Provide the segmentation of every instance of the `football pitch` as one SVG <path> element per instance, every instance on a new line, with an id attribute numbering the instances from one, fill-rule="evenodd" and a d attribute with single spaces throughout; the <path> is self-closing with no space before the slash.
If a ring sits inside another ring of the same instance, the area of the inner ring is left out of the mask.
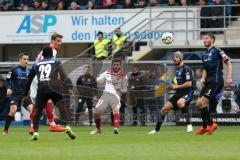
<path id="1" fill-rule="evenodd" d="M 113 135 L 112 131 L 112 127 L 106 126 L 103 127 L 103 131 L 101 135 L 89 135 L 89 132 L 95 128 L 91 127 L 72 127 L 78 137 L 74 140 L 70 140 L 65 133 L 53 133 L 49 132 L 47 127 L 41 126 L 40 131 L 40 136 L 38 141 L 29 141 L 30 136 L 27 133 L 27 127 L 11 127 L 9 135 L 5 136 L 0 135 L 0 160 L 240 160 L 240 126 L 230 127 L 220 126 L 214 135 L 195 136 L 194 134 L 186 134 L 186 127 L 167 126 L 163 126 L 160 134 L 156 135 L 147 135 L 147 132 L 151 130 L 154 127 L 120 127 L 120 135 Z M 195 126 L 195 130 L 200 127 Z"/>

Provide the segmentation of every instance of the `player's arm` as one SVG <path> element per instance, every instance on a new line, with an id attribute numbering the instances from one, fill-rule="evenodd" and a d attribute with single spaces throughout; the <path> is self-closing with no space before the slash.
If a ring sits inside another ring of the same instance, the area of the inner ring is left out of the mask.
<path id="1" fill-rule="evenodd" d="M 202 76 L 200 80 L 200 83 L 202 87 L 205 85 L 205 80 L 207 76 L 207 72 L 206 69 L 203 69 Z"/>
<path id="2" fill-rule="evenodd" d="M 226 81 L 227 85 L 231 85 L 232 83 L 232 64 L 230 59 L 225 53 L 223 57 L 222 55 L 222 59 L 225 64 L 226 64 L 227 68 L 227 77 Z"/>
<path id="3" fill-rule="evenodd" d="M 60 60 L 56 60 L 57 64 L 57 73 L 58 73 L 60 77 L 58 78 L 60 78 L 60 82 L 62 82 L 66 83 L 67 77 L 65 73 L 64 69 Z"/>
<path id="4" fill-rule="evenodd" d="M 104 72 L 98 76 L 96 80 L 98 84 L 99 83 L 103 83 L 106 79 L 106 71 Z"/>
<path id="5" fill-rule="evenodd" d="M 216 49 L 218 49 L 218 53 L 219 53 L 222 59 L 222 61 L 226 64 L 227 68 L 227 80 L 226 81 L 227 85 L 231 85 L 232 83 L 232 66 L 230 57 L 226 54 L 225 53 L 225 52 L 218 48 Z"/>
<path id="6" fill-rule="evenodd" d="M 188 68 L 186 68 L 185 71 L 185 76 L 184 74 L 186 82 L 180 85 L 177 85 L 171 84 L 171 88 L 174 89 L 183 89 L 187 88 L 192 87 L 193 76 L 192 75 L 192 70 Z"/>
<path id="7" fill-rule="evenodd" d="M 28 92 L 30 88 L 31 84 L 33 80 L 36 75 L 36 65 L 35 63 L 32 67 L 32 68 L 30 72 L 27 80 L 25 86 L 24 91 L 24 95 L 25 97 L 28 96 Z"/>
<path id="8" fill-rule="evenodd" d="M 231 85 L 232 83 L 232 65 L 230 61 L 230 60 L 226 63 L 227 67 L 227 80 L 226 81 L 227 85 Z"/>
<path id="9" fill-rule="evenodd" d="M 6 82 L 7 86 L 7 94 L 9 97 L 12 93 L 12 81 L 14 73 L 14 69 L 10 69 L 12 70 L 7 74 L 6 80 L 7 84 Z"/>

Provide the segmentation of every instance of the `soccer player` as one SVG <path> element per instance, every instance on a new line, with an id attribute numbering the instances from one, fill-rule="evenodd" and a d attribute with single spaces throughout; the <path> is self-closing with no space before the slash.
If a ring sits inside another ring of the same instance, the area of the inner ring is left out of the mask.
<path id="1" fill-rule="evenodd" d="M 232 81 L 232 65 L 230 59 L 221 49 L 217 48 L 214 46 L 215 38 L 214 34 L 210 33 L 206 33 L 203 38 L 204 44 L 207 49 L 207 51 L 202 55 L 203 69 L 203 73 L 201 81 L 201 83 L 203 87 L 199 97 L 197 101 L 197 105 L 199 108 L 201 112 L 201 116 L 203 123 L 203 128 L 200 129 L 196 131 L 196 135 L 201 135 L 207 133 L 207 134 L 211 134 L 217 129 L 218 125 L 212 121 L 209 111 L 207 107 L 210 102 L 214 101 L 215 97 L 222 89 L 224 85 L 223 72 L 223 64 L 224 62 L 227 66 L 227 78 L 226 83 L 227 85 L 231 85 Z"/>
<path id="2" fill-rule="evenodd" d="M 100 75 L 97 79 L 97 83 L 104 83 L 105 81 L 105 88 L 102 95 L 99 100 L 93 112 L 96 126 L 96 130 L 95 130 L 89 133 L 92 134 L 97 134 L 101 133 L 101 129 L 100 125 L 101 121 L 101 114 L 102 114 L 107 111 L 105 110 L 111 109 L 112 112 L 114 117 L 114 134 L 118 134 L 120 125 L 119 126 L 120 120 L 119 112 L 121 107 L 120 100 L 121 94 L 127 92 L 127 76 L 121 70 L 121 60 L 116 58 L 112 60 L 111 70 L 107 70 L 101 74 Z"/>
<path id="3" fill-rule="evenodd" d="M 13 121 L 17 110 L 20 110 L 21 105 L 21 101 L 23 97 L 23 93 L 25 84 L 28 78 L 30 71 L 27 67 L 29 62 L 29 57 L 27 53 L 24 52 L 19 54 L 19 59 L 20 65 L 16 67 L 13 68 L 8 74 L 6 78 L 8 83 L 7 95 L 10 96 L 11 96 L 10 101 L 10 110 L 6 120 L 4 130 L 2 134 L 5 135 L 9 134 L 8 133 L 8 130 L 12 121 Z M 30 112 L 30 124 L 32 124 L 32 103 L 30 99 L 23 104 L 24 108 Z"/>
<path id="4" fill-rule="evenodd" d="M 61 132 L 65 131 L 65 128 L 60 126 L 61 125 L 56 125 L 56 124 L 54 120 L 53 109 L 53 105 L 51 100 L 49 100 L 46 105 L 45 110 L 48 120 L 50 127 L 49 126 L 49 131 L 56 132 Z M 49 46 L 53 51 L 53 58 L 56 58 L 57 54 L 57 49 L 58 51 L 61 47 L 62 40 L 63 36 L 59 34 L 55 33 L 51 36 L 51 42 Z M 37 86 L 38 80 L 37 82 L 37 77 L 36 75 L 32 82 L 30 89 L 30 96 L 33 103 L 35 103 L 36 96 L 37 92 Z M 36 59 L 36 63 L 37 62 L 43 59 L 42 52 L 40 52 L 37 57 Z M 33 134 L 34 130 L 33 131 L 33 126 L 30 126 L 29 133 L 32 134 Z M 33 115 L 34 117 L 35 109 L 35 108 L 33 108 Z"/>
<path id="5" fill-rule="evenodd" d="M 39 136 L 38 132 L 39 126 L 39 122 L 42 115 L 42 112 L 46 105 L 49 99 L 51 99 L 52 100 L 54 104 L 62 100 L 62 96 L 58 93 L 54 92 L 50 86 L 50 84 L 60 87 L 61 86 L 60 82 L 64 82 L 66 78 L 66 76 L 63 69 L 60 61 L 52 58 L 53 56 L 53 52 L 52 48 L 48 47 L 47 47 L 43 49 L 42 53 L 43 59 L 37 62 L 33 65 L 27 81 L 25 86 L 23 102 L 27 101 L 28 99 L 27 95 L 32 81 L 35 76 L 37 75 L 38 82 L 37 97 L 36 95 L 35 108 L 36 110 L 35 115 L 33 120 L 33 124 L 34 132 L 32 137 L 31 140 L 38 140 Z M 72 140 L 76 138 L 75 134 L 71 131 L 70 127 L 66 127 L 66 132 Z M 60 78 L 60 81 L 57 79 Z"/>
<path id="6" fill-rule="evenodd" d="M 147 134 L 156 134 L 160 132 L 161 125 L 165 118 L 165 114 L 172 109 L 176 109 L 179 108 L 184 116 L 186 120 L 187 126 L 187 131 L 188 133 L 193 131 L 193 128 L 190 119 L 187 106 L 189 105 L 192 100 L 193 92 L 193 88 L 192 86 L 193 84 L 192 69 L 185 64 L 183 62 L 183 54 L 179 51 L 178 51 L 173 54 L 173 61 L 177 67 L 176 74 L 176 84 L 169 84 L 168 89 L 171 89 L 176 91 L 174 95 L 166 102 L 161 110 L 160 115 L 161 118 L 158 121 L 154 130 L 151 131 Z"/>

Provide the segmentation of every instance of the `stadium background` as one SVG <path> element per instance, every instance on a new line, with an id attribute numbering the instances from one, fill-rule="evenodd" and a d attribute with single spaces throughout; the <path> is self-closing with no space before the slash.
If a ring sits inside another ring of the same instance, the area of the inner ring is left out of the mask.
<path id="1" fill-rule="evenodd" d="M 97 31 L 103 31 L 107 37 L 111 39 L 115 29 L 120 26 L 123 33 L 127 35 L 130 46 L 122 51 L 127 53 L 125 68 L 125 72 L 131 72 L 131 68 L 134 64 L 138 64 L 148 75 L 150 69 L 154 67 L 159 69 L 168 68 L 167 75 L 172 78 L 175 69 L 171 61 L 171 56 L 174 51 L 179 50 L 183 52 L 187 63 L 196 70 L 201 67 L 201 63 L 200 59 L 201 53 L 205 50 L 201 39 L 202 33 L 210 31 L 216 33 L 216 46 L 222 48 L 233 60 L 233 68 L 234 98 L 238 104 L 240 79 L 238 74 L 238 70 L 240 63 L 239 56 L 240 36 L 239 38 L 240 29 L 239 12 L 237 12 L 240 6 L 236 1 L 222 1 L 219 5 L 218 2 L 208 1 L 206 5 L 198 4 L 192 1 L 192 5 L 188 6 L 175 5 L 170 7 L 165 0 L 152 5 L 152 1 L 146 2 L 143 7 L 139 6 L 140 2 L 134 2 L 134 8 L 125 8 L 123 3 L 114 4 L 108 9 L 102 3 L 95 2 L 96 8 L 92 10 L 86 10 L 85 4 L 80 4 L 79 10 L 74 10 L 69 7 L 65 10 L 61 11 L 47 11 L 55 8 L 43 9 L 36 9 L 36 5 L 28 4 L 29 11 L 21 11 L 25 5 L 7 3 L 10 12 L 0 12 L 0 21 L 2 22 L 0 28 L 0 74 L 5 77 L 10 68 L 17 64 L 17 55 L 22 51 L 29 52 L 32 62 L 41 49 L 49 43 L 51 34 L 57 32 L 64 35 L 62 48 L 58 53 L 58 57 L 62 58 L 66 65 L 64 66 L 74 85 L 79 75 L 83 73 L 83 69 L 86 64 L 90 65 L 92 69 L 92 73 L 96 76 L 102 71 L 108 67 L 112 57 L 111 54 L 104 62 L 100 62 L 93 59 L 94 53 L 92 44 L 96 37 Z M 172 32 L 174 35 L 174 42 L 170 45 L 164 45 L 161 41 L 161 35 L 165 32 Z M 240 124 L 237 112 L 235 115 L 229 114 L 229 118 L 218 120 L 228 122 Z M 176 120 L 174 113 L 170 113 L 165 121 L 170 124 L 175 124 Z M 22 117 L 20 122 L 15 124 L 25 124 L 24 120 L 28 120 L 28 115 L 22 109 Z M 212 15 L 204 14 L 203 10 L 220 10 L 217 15 Z M 75 115 L 75 111 L 77 96 L 71 106 L 71 112 Z M 191 107 L 192 114 L 198 113 L 193 101 Z M 126 115 L 131 115 L 131 107 L 127 107 L 126 111 Z M 105 122 L 110 122 L 108 114 Z M 6 5 L 6 1 L 2 1 L 2 6 Z M 213 23 L 216 19 L 221 22 L 217 23 Z M 164 95 L 165 101 L 169 95 Z M 131 123 L 131 118 L 126 123 Z M 148 121 L 149 125 L 154 122 Z M 42 5 L 45 2 L 40 1 Z M 195 95 L 197 98 L 197 91 Z"/>

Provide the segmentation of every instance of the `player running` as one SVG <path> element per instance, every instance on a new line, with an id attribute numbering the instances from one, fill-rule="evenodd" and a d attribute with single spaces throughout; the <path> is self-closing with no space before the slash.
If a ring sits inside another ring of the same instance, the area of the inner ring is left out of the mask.
<path id="1" fill-rule="evenodd" d="M 113 119 L 114 125 L 114 134 L 118 134 L 120 125 L 119 124 L 120 121 L 119 110 L 121 106 L 120 103 L 120 98 L 122 94 L 123 93 L 127 92 L 127 82 L 128 82 L 126 74 L 124 74 L 121 70 L 121 60 L 116 58 L 112 60 L 112 63 L 111 70 L 107 70 L 101 74 L 100 75 L 97 79 L 97 83 L 104 83 L 105 81 L 105 88 L 102 95 L 99 100 L 95 107 L 93 112 L 96 126 L 96 130 L 95 130 L 89 133 L 92 134 L 97 134 L 101 133 L 101 126 L 100 128 L 101 120 L 101 115 L 109 109 L 111 109 L 113 114 L 114 120 Z"/>
<path id="2" fill-rule="evenodd" d="M 16 111 L 21 109 L 21 101 L 23 97 L 23 93 L 25 84 L 28 78 L 30 71 L 27 67 L 29 62 L 29 57 L 27 53 L 20 53 L 18 57 L 19 57 L 19 59 L 20 65 L 16 67 L 13 68 L 8 74 L 6 79 L 8 83 L 7 95 L 10 96 L 11 96 L 10 101 L 10 110 L 6 120 L 4 130 L 2 134 L 5 135 L 9 134 L 8 133 L 8 130 L 11 124 L 11 123 L 14 119 L 14 117 L 16 113 Z M 34 123 L 33 122 L 32 108 L 33 108 L 31 100 L 30 99 L 23 104 L 23 105 L 25 109 L 29 111 L 30 115 L 30 124 Z"/>
<path id="3" fill-rule="evenodd" d="M 56 132 L 61 132 L 65 131 L 65 128 L 60 126 L 61 125 L 56 125 L 56 124 L 54 120 L 53 109 L 53 105 L 51 100 L 49 100 L 46 105 L 45 110 L 48 120 L 50 127 L 49 126 L 49 131 Z M 51 42 L 49 46 L 53 51 L 53 58 L 56 58 L 57 54 L 57 49 L 58 51 L 61 47 L 62 40 L 63 36 L 59 34 L 55 33 L 51 36 Z M 37 92 L 37 84 L 38 82 L 37 77 L 36 75 L 32 82 L 30 89 L 30 96 L 33 103 L 35 103 L 36 96 Z M 37 62 L 43 59 L 42 52 L 42 50 L 38 55 L 36 59 L 36 63 Z M 30 134 L 33 134 L 34 130 L 33 131 L 33 127 L 31 124 L 29 131 Z M 33 115 L 34 117 L 35 109 L 35 108 L 33 108 Z"/>
<path id="4" fill-rule="evenodd" d="M 210 33 L 206 33 L 203 38 L 205 47 L 207 48 L 207 51 L 202 55 L 203 67 L 203 73 L 201 81 L 203 88 L 197 101 L 197 105 L 199 108 L 201 112 L 201 116 L 203 123 L 203 128 L 196 131 L 196 135 L 201 135 L 206 133 L 210 135 L 211 134 L 217 129 L 218 125 L 212 121 L 209 111 L 207 107 L 210 102 L 214 100 L 216 95 L 220 93 L 223 88 L 224 84 L 223 73 L 223 64 L 224 62 L 227 66 L 227 78 L 226 82 L 228 86 L 232 84 L 232 65 L 230 59 L 221 49 L 217 48 L 214 46 L 215 38 L 214 34 Z"/>
<path id="5" fill-rule="evenodd" d="M 37 97 L 36 95 L 35 108 L 36 110 L 35 115 L 33 120 L 33 124 L 34 132 L 32 137 L 31 140 L 38 140 L 39 136 L 38 132 L 40 119 L 42 115 L 42 112 L 46 105 L 46 104 L 50 98 L 52 100 L 54 104 L 62 100 L 62 96 L 59 94 L 51 90 L 49 83 L 50 83 L 60 87 L 60 84 L 57 83 L 64 82 L 66 76 L 63 69 L 60 61 L 52 58 L 53 56 L 53 52 L 52 48 L 48 47 L 47 47 L 43 49 L 42 53 L 43 59 L 37 62 L 33 65 L 27 81 L 25 86 L 23 102 L 27 101 L 28 99 L 27 95 L 32 81 L 35 76 L 37 75 L 38 82 Z M 75 134 L 71 131 L 70 127 L 66 127 L 66 132 L 72 140 L 76 138 Z M 58 81 L 58 77 L 60 77 L 60 81 Z"/>
<path id="6" fill-rule="evenodd" d="M 191 124 L 187 106 L 189 105 L 192 100 L 193 92 L 193 88 L 192 86 L 193 84 L 192 69 L 185 64 L 183 62 L 183 54 L 179 51 L 178 51 L 173 54 L 173 61 L 177 67 L 176 74 L 176 80 L 177 84 L 171 84 L 166 88 L 171 89 L 176 91 L 174 95 L 166 102 L 161 110 L 160 115 L 160 119 L 156 124 L 156 125 L 155 129 L 149 132 L 148 134 L 158 134 L 160 131 L 161 125 L 165 118 L 165 114 L 171 110 L 172 109 L 176 110 L 175 109 L 179 108 L 184 116 L 186 120 L 187 126 L 187 131 L 188 133 L 193 131 L 193 129 L 192 124 Z"/>

